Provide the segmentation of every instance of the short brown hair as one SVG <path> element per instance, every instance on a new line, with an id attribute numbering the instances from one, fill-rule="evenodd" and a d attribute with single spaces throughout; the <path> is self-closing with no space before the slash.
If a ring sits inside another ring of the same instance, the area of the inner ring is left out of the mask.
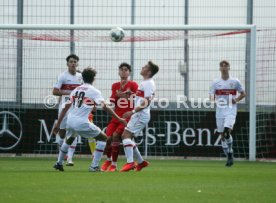
<path id="1" fill-rule="evenodd" d="M 153 77 L 159 70 L 159 66 L 151 61 L 148 61 L 148 64 L 150 68 L 151 73 L 151 77 Z"/>
<path id="2" fill-rule="evenodd" d="M 119 69 L 121 69 L 122 67 L 126 67 L 131 73 L 131 65 L 127 64 L 129 63 L 124 62 L 119 65 Z"/>
<path id="3" fill-rule="evenodd" d="M 93 82 L 95 77 L 97 73 L 95 69 L 90 67 L 86 68 L 82 71 L 82 76 L 84 83 L 91 83 Z"/>
<path id="4" fill-rule="evenodd" d="M 77 61 L 79 61 L 79 57 L 75 54 L 69 54 L 71 55 L 67 56 L 66 61 L 69 62 L 69 59 L 72 58 L 76 60 Z"/>
<path id="5" fill-rule="evenodd" d="M 220 66 L 221 68 L 223 65 L 227 65 L 225 66 L 230 67 L 230 63 L 226 60 L 222 60 L 222 62 L 221 60 L 219 64 Z"/>

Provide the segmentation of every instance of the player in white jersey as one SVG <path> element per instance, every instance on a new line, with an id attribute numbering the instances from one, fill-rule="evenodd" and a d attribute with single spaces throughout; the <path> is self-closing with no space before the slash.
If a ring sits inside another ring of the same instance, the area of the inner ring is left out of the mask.
<path id="1" fill-rule="evenodd" d="M 226 166 L 231 167 L 233 164 L 233 151 L 232 147 L 233 143 L 233 139 L 231 135 L 231 132 L 234 126 L 236 118 L 237 112 L 237 103 L 244 98 L 246 94 L 239 80 L 231 77 L 229 73 L 230 65 L 228 61 L 224 60 L 219 63 L 220 66 L 221 78 L 217 79 L 213 81 L 209 92 L 211 100 L 215 100 L 216 104 L 216 116 L 217 132 L 221 137 L 221 141 L 223 150 L 227 158 Z M 239 96 L 236 94 L 239 93 Z"/>
<path id="2" fill-rule="evenodd" d="M 159 71 L 159 67 L 150 60 L 142 69 L 140 73 L 143 77 L 143 81 L 138 88 L 135 98 L 135 108 L 131 111 L 126 112 L 123 116 L 125 118 L 131 117 L 122 135 L 123 144 L 127 161 L 127 162 L 122 168 L 119 172 L 125 172 L 131 170 L 135 168 L 136 171 L 141 171 L 145 167 L 149 166 L 149 162 L 145 161 L 138 150 L 136 144 L 132 139 L 138 135 L 146 126 L 150 120 L 150 104 L 154 96 L 155 92 L 155 85 L 154 81 L 152 77 Z M 135 154 L 137 158 L 138 164 L 139 165 L 135 166 L 133 156 Z"/>
<path id="3" fill-rule="evenodd" d="M 73 89 L 74 89 L 82 84 L 82 78 L 81 73 L 77 72 L 76 67 L 77 69 L 79 58 L 76 54 L 71 54 L 66 58 L 68 70 L 63 72 L 59 75 L 58 80 L 54 86 L 53 91 L 53 95 L 60 96 L 59 105 L 59 115 L 64 107 L 66 102 L 69 98 L 69 96 Z M 68 151 L 67 160 L 67 166 L 73 166 L 74 164 L 72 159 L 74 154 L 77 143 L 77 138 L 76 138 L 70 147 Z M 59 137 L 60 135 L 59 145 L 61 146 L 64 141 L 66 130 L 66 126 L 67 114 L 60 125 Z"/>
<path id="4" fill-rule="evenodd" d="M 92 162 L 89 171 L 94 172 L 100 171 L 99 165 L 106 143 L 107 137 L 105 133 L 101 131 L 101 129 L 94 124 L 89 121 L 88 117 L 92 110 L 95 105 L 101 104 L 105 110 L 122 123 L 126 126 L 126 121 L 118 116 L 111 108 L 106 105 L 100 91 L 92 85 L 95 77 L 96 73 L 95 69 L 89 68 L 85 68 L 82 73 L 84 84 L 78 87 L 71 92 L 70 96 L 70 100 L 66 103 L 65 107 L 62 111 L 53 130 L 54 134 L 58 133 L 61 124 L 65 116 L 69 109 L 66 127 L 66 135 L 67 139 L 62 145 L 60 149 L 58 159 L 54 167 L 56 169 L 60 171 L 64 171 L 63 166 L 63 159 L 67 152 L 70 145 L 74 140 L 77 134 L 83 137 L 88 138 L 95 138 L 97 141 L 96 148 Z"/>

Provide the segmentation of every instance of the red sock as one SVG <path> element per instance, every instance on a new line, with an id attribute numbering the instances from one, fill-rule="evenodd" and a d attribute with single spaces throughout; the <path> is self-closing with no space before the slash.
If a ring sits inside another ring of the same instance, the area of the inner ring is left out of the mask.
<path id="1" fill-rule="evenodd" d="M 118 157 L 120 148 L 120 142 L 113 142 L 111 146 L 112 148 L 112 160 L 113 162 L 117 162 Z"/>
<path id="2" fill-rule="evenodd" d="M 108 159 L 109 158 L 111 157 L 111 151 L 112 153 L 111 149 L 112 151 L 111 145 L 107 145 L 105 148 L 105 153 Z"/>

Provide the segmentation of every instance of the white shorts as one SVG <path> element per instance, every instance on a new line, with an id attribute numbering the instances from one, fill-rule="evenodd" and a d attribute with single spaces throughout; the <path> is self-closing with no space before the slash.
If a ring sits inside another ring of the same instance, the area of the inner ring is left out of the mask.
<path id="1" fill-rule="evenodd" d="M 81 137 L 90 138 L 94 138 L 98 136 L 101 132 L 101 129 L 92 123 L 83 123 L 85 124 L 81 124 L 81 129 L 79 128 L 76 129 L 76 128 L 67 125 L 66 132 L 66 137 L 68 138 L 74 136 L 72 137 L 77 137 L 75 136 L 80 135 Z"/>
<path id="2" fill-rule="evenodd" d="M 137 113 L 133 115 L 132 114 L 131 118 L 128 123 L 126 127 L 124 128 L 128 131 L 134 134 L 135 137 L 137 137 L 141 131 L 145 128 L 148 123 L 150 119 L 150 117 L 145 117 L 138 113 Z"/>
<path id="3" fill-rule="evenodd" d="M 220 133 L 224 132 L 224 128 L 226 127 L 232 129 L 233 129 L 235 122 L 236 117 L 232 115 L 230 115 L 224 118 L 216 118 L 217 130 Z"/>

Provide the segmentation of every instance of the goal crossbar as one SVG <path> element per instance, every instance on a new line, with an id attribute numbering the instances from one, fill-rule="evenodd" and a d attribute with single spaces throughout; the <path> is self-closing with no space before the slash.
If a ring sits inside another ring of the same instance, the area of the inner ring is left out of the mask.
<path id="1" fill-rule="evenodd" d="M 0 24 L 0 29 L 12 29 L 35 30 L 109 30 L 115 27 L 120 27 L 126 30 L 251 30 L 255 28 L 257 26 L 253 25 L 146 25 L 142 25 L 120 24 L 107 24 L 103 25 L 95 24 Z"/>

